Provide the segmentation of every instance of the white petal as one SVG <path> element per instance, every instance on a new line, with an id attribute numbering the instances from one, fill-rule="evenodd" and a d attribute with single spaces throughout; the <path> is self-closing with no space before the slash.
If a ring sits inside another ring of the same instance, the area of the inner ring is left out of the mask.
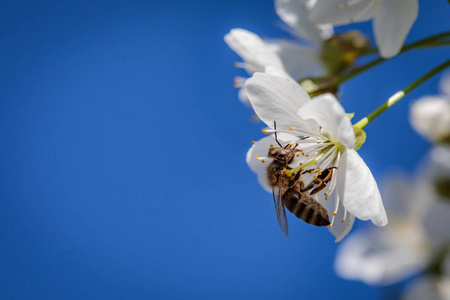
<path id="1" fill-rule="evenodd" d="M 281 60 L 276 53 L 269 49 L 265 42 L 257 35 L 246 30 L 237 28 L 239 29 L 232 29 L 224 38 L 229 47 L 235 51 L 246 63 L 246 69 L 249 74 L 256 72 L 263 72 L 266 66 L 270 65 L 279 68 L 283 67 Z"/>
<path id="2" fill-rule="evenodd" d="M 437 96 L 430 96 L 426 97 L 423 97 L 414 103 L 413 104 L 410 109 L 410 121 L 415 130 L 428 139 L 432 141 L 439 141 L 450 136 L 450 97 L 449 99 Z"/>
<path id="3" fill-rule="evenodd" d="M 348 212 L 345 214 L 345 209 L 342 205 L 342 200 L 339 204 L 336 210 L 336 199 L 335 195 L 332 195 L 329 200 L 325 200 L 325 198 L 323 194 L 318 195 L 318 202 L 323 205 L 323 206 L 327 211 L 331 222 L 334 217 L 334 222 L 332 226 L 329 230 L 335 237 L 335 243 L 340 242 L 351 230 L 354 224 L 355 218 L 352 214 Z M 346 215 L 345 222 L 342 222 L 344 215 Z M 334 216 L 332 215 L 335 211 L 338 213 Z"/>
<path id="4" fill-rule="evenodd" d="M 297 112 L 299 116 L 304 119 L 313 119 L 317 121 L 319 125 L 329 133 L 332 141 L 341 143 L 351 150 L 354 147 L 355 139 L 354 131 L 350 121 L 343 108 L 336 98 L 331 94 L 327 93 L 314 98 L 314 100 L 307 103 Z"/>
<path id="5" fill-rule="evenodd" d="M 361 220 L 370 220 L 376 225 L 381 226 L 385 226 L 388 222 L 386 214 L 377 184 L 370 170 L 360 156 L 353 149 L 347 149 L 343 154 L 338 166 L 337 175 L 337 181 L 336 191 L 340 196 L 343 202 L 343 206 L 351 213 Z"/>
<path id="6" fill-rule="evenodd" d="M 286 40 L 280 39 L 278 40 L 271 40 L 267 41 L 268 47 L 279 56 L 282 61 L 284 69 L 295 79 L 302 79 L 309 76 L 316 76 L 325 75 L 326 71 L 321 62 L 319 55 L 319 50 Z"/>
<path id="7" fill-rule="evenodd" d="M 374 17 L 377 13 L 382 3 L 371 1 L 353 0 L 355 1 L 343 0 L 337 0 L 333 1 L 327 0 L 318 0 L 316 4 L 311 11 L 310 18 L 315 24 L 325 24 L 330 23 L 334 25 L 339 25 L 359 21 L 365 21 Z M 350 3 L 347 6 L 346 3 Z"/>
<path id="8" fill-rule="evenodd" d="M 335 243 L 339 242 L 347 236 L 347 235 L 351 230 L 353 226 L 355 220 L 355 216 L 348 212 L 347 213 L 347 217 L 344 224 L 342 221 L 343 211 L 345 210 L 341 209 L 340 209 L 337 214 L 335 224 L 333 224 L 333 228 L 329 229 L 330 231 L 336 238 Z"/>
<path id="9" fill-rule="evenodd" d="M 398 54 L 404 42 L 409 31 L 416 19 L 418 14 L 418 0 L 390 0 L 388 1 L 383 1 L 381 9 L 375 17 L 373 25 L 376 42 L 380 50 L 381 57 L 389 58 Z"/>
<path id="10" fill-rule="evenodd" d="M 247 80 L 245 85 L 248 97 L 253 108 L 260 119 L 273 129 L 275 120 L 277 123 L 277 129 L 286 129 L 291 125 L 295 132 L 301 132 L 307 135 L 314 135 L 318 132 L 312 129 L 313 122 L 305 121 L 299 118 L 296 113 L 302 105 L 310 101 L 310 98 L 306 91 L 297 83 L 289 79 L 266 73 L 255 73 L 253 77 Z"/>
<path id="11" fill-rule="evenodd" d="M 312 23 L 309 19 L 309 13 L 307 1 L 301 0 L 276 0 L 275 3 L 276 12 L 283 21 L 298 32 L 300 37 L 303 37 L 312 40 L 319 41 L 322 39 L 327 39 L 331 37 L 333 33 L 332 27 L 328 25 L 324 27 L 320 27 Z"/>

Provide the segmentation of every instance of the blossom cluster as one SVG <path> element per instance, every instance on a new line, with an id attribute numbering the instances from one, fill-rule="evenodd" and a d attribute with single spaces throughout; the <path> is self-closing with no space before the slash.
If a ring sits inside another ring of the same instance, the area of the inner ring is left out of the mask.
<path id="1" fill-rule="evenodd" d="M 285 208 L 300 219 L 312 225 L 327 226 L 339 244 L 335 265 L 336 271 L 343 278 L 361 280 L 367 283 L 385 285 L 395 283 L 420 272 L 427 274 L 405 295 L 405 299 L 413 299 L 427 289 L 439 296 L 420 299 L 433 299 L 450 294 L 450 251 L 450 222 L 447 217 L 450 211 L 450 74 L 441 78 L 441 95 L 422 97 L 410 106 L 410 123 L 415 130 L 433 144 L 432 150 L 419 166 L 416 176 L 392 175 L 379 193 L 378 185 L 368 166 L 357 152 L 367 139 L 363 128 L 414 88 L 450 65 L 449 60 L 396 93 L 372 113 L 352 125 L 353 114 L 347 113 L 339 101 L 339 88 L 347 80 L 379 63 L 416 47 L 448 45 L 449 32 L 404 46 L 404 42 L 417 17 L 419 9 L 418 0 L 275 0 L 275 10 L 292 35 L 291 39 L 268 39 L 241 28 L 232 29 L 224 38 L 228 46 L 243 59 L 235 65 L 245 69 L 250 78 L 236 77 L 235 82 L 239 99 L 254 110 L 256 117 L 265 124 L 263 131 L 266 136 L 253 144 L 247 153 L 247 164 L 256 175 L 261 186 L 273 196 L 280 228 L 288 236 Z M 334 32 L 337 25 L 372 21 L 376 49 L 370 47 L 370 38 L 355 30 Z M 355 219 L 372 222 L 376 227 L 367 226 L 345 238 L 351 231 Z M 361 66 L 361 57 L 378 52 L 379 59 Z"/>

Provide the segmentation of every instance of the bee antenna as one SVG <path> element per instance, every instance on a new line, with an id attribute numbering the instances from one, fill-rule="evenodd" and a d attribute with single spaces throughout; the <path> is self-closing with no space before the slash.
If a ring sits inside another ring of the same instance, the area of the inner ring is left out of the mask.
<path id="1" fill-rule="evenodd" d="M 278 142 L 276 127 L 276 121 L 274 121 L 274 125 L 275 135 L 275 140 L 281 148 L 283 147 L 279 141 Z"/>

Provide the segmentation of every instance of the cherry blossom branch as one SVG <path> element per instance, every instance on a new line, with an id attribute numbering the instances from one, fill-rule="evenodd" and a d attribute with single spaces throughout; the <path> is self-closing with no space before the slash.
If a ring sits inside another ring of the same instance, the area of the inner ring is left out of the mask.
<path id="1" fill-rule="evenodd" d="M 448 45 L 449 41 L 450 40 L 443 40 L 445 39 L 449 39 L 450 37 L 450 32 L 445 32 L 443 33 L 437 34 L 417 41 L 409 44 L 402 47 L 401 52 L 407 51 L 416 48 L 420 48 L 431 47 L 435 46 Z M 364 55 L 375 54 L 379 53 L 379 49 L 378 48 L 374 48 L 368 50 L 361 54 Z"/>
<path id="2" fill-rule="evenodd" d="M 348 72 L 343 74 L 337 78 L 333 79 L 329 82 L 324 84 L 324 86 L 316 90 L 308 92 L 312 98 L 321 94 L 326 90 L 332 89 L 347 81 L 363 72 L 389 59 L 387 59 L 380 57 L 362 66 L 354 68 Z M 420 40 L 404 46 L 398 55 L 406 52 L 410 50 L 431 47 L 450 46 L 450 32 L 448 32 L 425 38 Z"/>
<path id="3" fill-rule="evenodd" d="M 450 37 L 450 32 L 446 33 L 438 34 L 438 35 L 426 38 L 404 46 L 400 51 L 399 55 L 413 49 L 429 47 L 447 46 L 450 45 L 450 40 L 440 40 L 445 37 Z M 333 83 L 334 87 L 346 81 L 367 70 L 387 60 L 381 57 L 360 67 L 354 69 L 340 77 Z"/>
<path id="4" fill-rule="evenodd" d="M 418 86 L 426 81 L 446 68 L 450 66 L 450 61 L 449 59 L 432 70 L 425 74 L 409 85 L 403 89 L 397 92 L 393 95 L 384 103 L 376 109 L 371 113 L 352 126 L 355 128 L 361 129 L 366 126 L 383 112 L 390 107 L 396 103 L 401 99 L 407 94 Z"/>

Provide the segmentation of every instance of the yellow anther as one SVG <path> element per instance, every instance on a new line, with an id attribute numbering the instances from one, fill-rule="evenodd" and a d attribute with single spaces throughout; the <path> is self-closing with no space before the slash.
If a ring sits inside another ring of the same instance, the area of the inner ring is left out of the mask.
<path id="1" fill-rule="evenodd" d="M 344 2 L 346 3 L 342 4 L 346 7 L 349 5 L 348 2 Z"/>
<path id="2" fill-rule="evenodd" d="M 255 160 L 258 160 L 259 159 L 256 155 L 255 158 Z"/>
<path id="3" fill-rule="evenodd" d="M 330 229 L 333 228 L 331 224 L 329 226 Z"/>
<path id="4" fill-rule="evenodd" d="M 267 130 L 265 129 L 263 130 L 262 130 L 264 134 L 267 134 Z"/>
<path id="5" fill-rule="evenodd" d="M 255 140 L 254 142 L 252 139 L 251 144 L 255 144 Z"/>
<path id="6" fill-rule="evenodd" d="M 265 160 L 260 161 L 263 163 L 265 163 Z"/>
<path id="7" fill-rule="evenodd" d="M 292 172 L 288 170 L 285 170 L 285 174 L 287 177 L 291 177 L 292 176 Z"/>
<path id="8" fill-rule="evenodd" d="M 304 164 L 300 162 L 299 164 L 300 166 Z"/>
<path id="9" fill-rule="evenodd" d="M 318 176 L 314 175 L 313 178 L 316 179 L 317 177 Z"/>
<path id="10" fill-rule="evenodd" d="M 342 223 L 345 223 L 345 220 L 343 218 Z"/>
<path id="11" fill-rule="evenodd" d="M 324 195 L 326 197 L 328 197 L 328 193 L 325 192 Z"/>
<path id="12" fill-rule="evenodd" d="M 318 173 L 318 176 L 322 175 L 322 172 L 320 170 Z"/>
<path id="13" fill-rule="evenodd" d="M 299 157 L 299 154 L 297 154 L 296 157 Z"/>
<path id="14" fill-rule="evenodd" d="M 325 197 L 325 200 L 328 201 L 328 197 Z"/>
<path id="15" fill-rule="evenodd" d="M 309 157 L 309 154 L 306 154 L 306 157 Z"/>
<path id="16" fill-rule="evenodd" d="M 292 144 L 294 143 L 289 143 L 290 146 L 294 145 Z"/>
<path id="17" fill-rule="evenodd" d="M 293 127 L 291 126 L 289 126 L 289 130 L 293 130 Z"/>
<path id="18" fill-rule="evenodd" d="M 270 144 L 270 146 L 272 149 L 274 145 L 272 144 Z"/>
<path id="19" fill-rule="evenodd" d="M 301 149 L 298 150 L 301 152 L 303 152 L 303 150 Z"/>
<path id="20" fill-rule="evenodd" d="M 333 215 L 337 215 L 337 212 L 333 212 Z"/>

